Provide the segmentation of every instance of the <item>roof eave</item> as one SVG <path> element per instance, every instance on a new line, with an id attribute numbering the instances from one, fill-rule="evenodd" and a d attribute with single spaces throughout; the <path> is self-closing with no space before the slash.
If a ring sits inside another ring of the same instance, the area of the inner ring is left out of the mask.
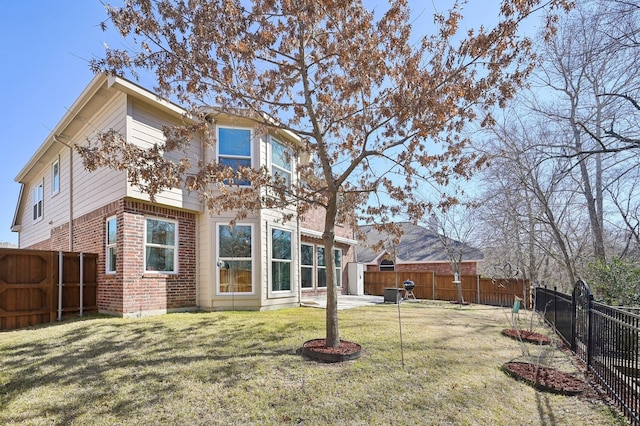
<path id="1" fill-rule="evenodd" d="M 107 78 L 104 74 L 97 74 L 91 81 L 81 94 L 67 111 L 63 117 L 18 174 L 13 180 L 22 184 L 26 177 L 33 167 L 35 167 L 40 159 L 53 144 L 56 143 L 56 135 L 61 134 L 71 121 L 75 118 L 77 114 L 82 108 L 100 88 Z"/>
<path id="2" fill-rule="evenodd" d="M 20 207 L 22 205 L 22 201 L 24 188 L 24 184 L 21 184 L 18 198 L 11 227 L 11 231 L 14 232 L 20 232 L 22 227 L 18 222 Z"/>

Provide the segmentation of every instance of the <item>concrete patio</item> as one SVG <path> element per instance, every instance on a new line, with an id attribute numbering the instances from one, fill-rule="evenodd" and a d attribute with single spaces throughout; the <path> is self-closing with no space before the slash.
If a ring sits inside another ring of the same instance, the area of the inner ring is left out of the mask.
<path id="1" fill-rule="evenodd" d="M 363 295 L 364 296 L 346 295 L 338 295 L 338 308 L 339 310 L 365 306 L 369 306 L 379 304 L 383 304 L 384 300 L 383 296 Z M 327 300 L 326 296 L 303 296 L 301 300 L 301 306 L 326 309 Z"/>

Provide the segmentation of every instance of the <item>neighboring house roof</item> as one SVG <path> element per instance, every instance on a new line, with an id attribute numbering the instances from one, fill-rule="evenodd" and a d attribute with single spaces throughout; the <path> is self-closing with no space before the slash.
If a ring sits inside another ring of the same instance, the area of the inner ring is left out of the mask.
<path id="1" fill-rule="evenodd" d="M 448 262 L 449 258 L 439 236 L 428 228 L 413 224 L 408 221 L 396 224 L 401 228 L 403 233 L 397 247 L 397 262 L 408 263 Z M 386 252 L 392 253 L 393 249 L 391 241 L 393 237 L 377 231 L 373 225 L 364 225 L 359 227 L 363 239 L 357 250 L 357 262 L 370 264 L 375 263 Z M 452 241 L 455 246 L 462 247 L 462 261 L 478 261 L 484 257 L 480 250 L 458 241 Z M 372 248 L 382 241 L 386 241 L 381 249 L 376 250 Z"/>

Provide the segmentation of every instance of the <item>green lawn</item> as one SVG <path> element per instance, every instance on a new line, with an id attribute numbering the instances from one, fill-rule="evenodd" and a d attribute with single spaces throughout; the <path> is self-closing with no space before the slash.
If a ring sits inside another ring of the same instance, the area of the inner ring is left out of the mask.
<path id="1" fill-rule="evenodd" d="M 299 308 L 265 312 L 233 312 L 174 314 L 136 320 L 96 317 L 0 334 L 0 425 L 220 425 L 243 424 L 272 425 L 418 425 L 611 425 L 626 424 L 605 405 L 580 398 L 541 393 L 501 372 L 500 364 L 523 356 L 520 344 L 499 334 L 509 326 L 510 310 L 483 306 L 460 307 L 442 302 L 402 303 L 401 308 L 405 369 L 401 363 L 397 305 L 381 305 L 340 311 L 341 338 L 362 344 L 364 357 L 341 364 L 323 364 L 303 359 L 298 353 L 303 341 L 324 336 L 324 309 Z M 545 364 L 570 371 L 576 370 L 562 351 L 544 352 Z M 521 327 L 530 327 L 525 313 L 521 315 Z M 532 353 L 539 354 L 538 348 L 530 347 Z"/>

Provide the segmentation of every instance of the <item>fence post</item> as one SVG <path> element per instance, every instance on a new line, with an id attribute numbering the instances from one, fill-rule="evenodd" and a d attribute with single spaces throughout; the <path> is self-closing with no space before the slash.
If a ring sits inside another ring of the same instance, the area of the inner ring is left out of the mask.
<path id="1" fill-rule="evenodd" d="M 58 310 L 58 321 L 62 321 L 62 310 L 63 302 L 62 304 L 63 290 L 63 269 L 64 255 L 62 251 L 59 251 L 58 254 Z"/>
<path id="2" fill-rule="evenodd" d="M 477 294 L 477 298 L 476 303 L 478 304 L 482 303 L 480 301 L 480 275 L 476 275 Z"/>
<path id="3" fill-rule="evenodd" d="M 554 329 L 556 329 L 557 321 L 557 296 L 556 298 L 557 292 L 557 288 L 555 285 L 553 288 L 553 321 Z"/>
<path id="4" fill-rule="evenodd" d="M 80 264 L 79 267 L 79 275 L 80 273 L 79 282 L 79 293 L 80 291 L 79 298 L 79 316 L 83 318 L 83 281 L 84 275 L 83 271 L 84 265 L 84 254 L 82 251 L 79 255 Z"/>
<path id="5" fill-rule="evenodd" d="M 587 368 L 591 367 L 591 353 L 593 350 L 593 316 L 592 312 L 593 294 L 591 294 L 591 289 L 589 289 L 589 293 L 587 295 L 587 356 Z"/>
<path id="6" fill-rule="evenodd" d="M 436 300 L 436 276 L 435 271 L 432 271 L 432 300 Z"/>
<path id="7" fill-rule="evenodd" d="M 577 348 L 576 339 L 576 330 L 577 324 L 576 320 L 577 310 L 576 289 L 579 281 L 574 287 L 572 294 L 572 307 L 571 330 L 571 349 L 573 353 L 576 353 Z"/>

